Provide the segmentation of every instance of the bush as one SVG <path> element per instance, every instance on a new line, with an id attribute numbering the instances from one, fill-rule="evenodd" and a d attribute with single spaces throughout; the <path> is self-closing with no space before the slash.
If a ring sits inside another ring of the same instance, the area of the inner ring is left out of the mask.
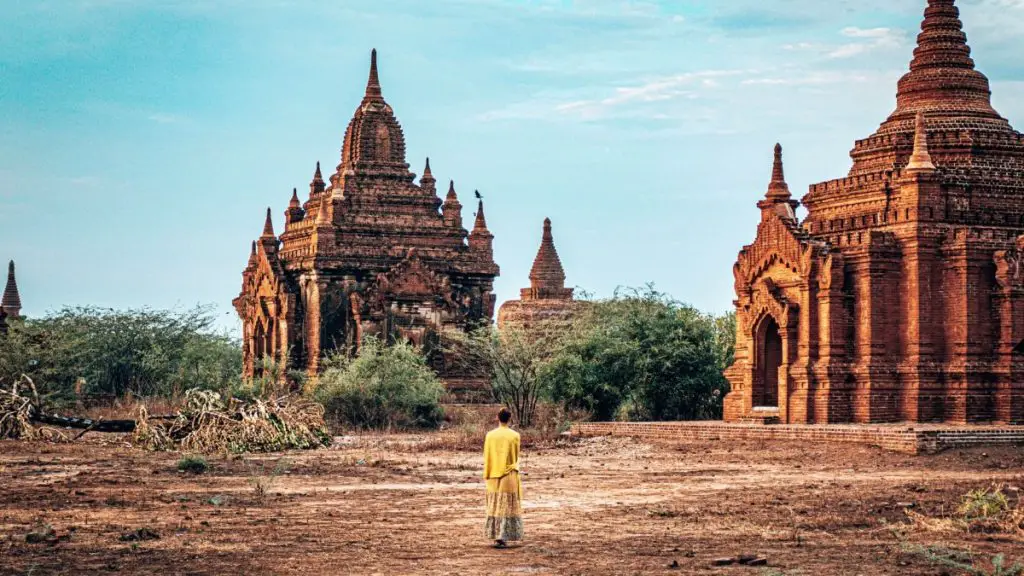
<path id="1" fill-rule="evenodd" d="M 597 420 L 608 420 L 616 417 L 641 420 L 687 420 L 720 418 L 727 382 L 721 372 L 731 360 L 734 338 L 734 318 L 728 315 L 718 318 L 702 313 L 648 287 L 641 289 L 632 289 L 611 299 L 592 303 L 575 323 L 567 344 L 541 372 L 553 399 L 564 403 L 568 408 L 589 411 Z"/>
<path id="2" fill-rule="evenodd" d="M 335 356 L 329 361 L 330 367 L 322 373 L 313 397 L 324 406 L 327 417 L 342 425 L 365 429 L 418 428 L 436 428 L 445 417 L 439 402 L 445 389 L 421 354 L 410 344 L 400 342 L 387 347 L 375 338 L 367 338 L 361 346 L 359 356 L 353 360 Z"/>
<path id="3" fill-rule="evenodd" d="M 202 474 L 209 470 L 209 465 L 205 458 L 199 456 L 189 455 L 181 458 L 177 464 L 177 470 L 194 474 Z"/>
<path id="4" fill-rule="evenodd" d="M 210 309 L 201 307 L 186 311 L 116 310 L 87 307 L 65 309 L 41 319 L 29 319 L 12 322 L 8 335 L 0 337 L 0 383 L 16 381 L 24 373 L 33 379 L 48 402 L 57 405 L 74 401 L 83 395 L 113 398 L 128 395 L 169 397 L 190 388 L 222 390 L 238 377 L 242 367 L 241 349 L 237 340 L 212 331 L 214 317 Z"/>

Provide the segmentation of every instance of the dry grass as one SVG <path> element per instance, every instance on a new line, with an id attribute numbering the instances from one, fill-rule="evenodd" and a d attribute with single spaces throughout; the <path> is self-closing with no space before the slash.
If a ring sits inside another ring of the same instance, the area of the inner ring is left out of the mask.
<path id="1" fill-rule="evenodd" d="M 1024 508 L 1019 497 L 1015 501 L 1005 493 L 1003 486 L 995 486 L 988 489 L 978 489 L 970 491 L 963 497 L 955 515 L 933 517 L 911 510 L 905 512 L 912 528 L 918 531 L 950 534 L 959 532 L 993 534 L 1002 534 L 1020 537 L 1024 537 Z"/>
<path id="2" fill-rule="evenodd" d="M 31 419 L 33 414 L 40 409 L 41 403 L 33 381 L 27 376 L 23 376 L 21 380 L 13 383 L 9 390 L 0 388 L 0 439 L 58 441 L 68 440 L 62 433 L 52 428 L 35 426 Z"/>
<path id="3" fill-rule="evenodd" d="M 231 398 L 225 403 L 217 392 L 190 390 L 185 394 L 185 402 L 175 419 L 167 420 L 150 420 L 146 406 L 140 406 L 133 441 L 137 445 L 153 450 L 179 449 L 199 453 L 223 453 L 268 452 L 296 449 L 312 449 L 330 445 L 331 436 L 327 429 L 322 406 L 304 398 L 284 397 L 246 402 Z"/>

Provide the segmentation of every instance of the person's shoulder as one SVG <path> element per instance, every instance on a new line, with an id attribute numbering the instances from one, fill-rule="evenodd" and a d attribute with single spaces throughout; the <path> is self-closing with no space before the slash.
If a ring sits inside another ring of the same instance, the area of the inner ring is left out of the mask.
<path id="1" fill-rule="evenodd" d="M 517 431 L 510 428 L 508 429 L 509 431 L 511 436 L 516 439 L 520 439 L 520 433 Z"/>

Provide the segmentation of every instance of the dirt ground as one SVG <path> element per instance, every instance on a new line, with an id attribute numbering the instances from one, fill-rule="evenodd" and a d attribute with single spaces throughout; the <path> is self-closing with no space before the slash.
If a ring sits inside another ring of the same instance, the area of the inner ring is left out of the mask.
<path id="1" fill-rule="evenodd" d="M 439 451 L 436 435 L 340 437 L 332 449 L 252 458 L 210 458 L 212 470 L 199 476 L 176 471 L 177 453 L 149 453 L 127 447 L 123 438 L 92 434 L 70 445 L 0 441 L 0 574 L 578 574 L 925 575 L 958 574 L 904 548 L 914 543 L 968 549 L 983 557 L 999 553 L 1024 561 L 1024 537 L 1019 534 L 928 530 L 908 519 L 907 508 L 930 517 L 951 513 L 968 490 L 1004 483 L 1014 502 L 1024 484 L 1024 448 L 965 449 L 916 458 L 856 446 L 710 442 L 658 445 L 620 438 L 580 439 L 528 450 L 523 458 L 526 543 L 507 550 L 495 550 L 482 538 L 484 498 L 478 453 Z M 768 567 L 712 566 L 715 558 L 755 553 L 768 559 Z M 269 483 L 268 495 L 259 499 L 255 486 Z"/>

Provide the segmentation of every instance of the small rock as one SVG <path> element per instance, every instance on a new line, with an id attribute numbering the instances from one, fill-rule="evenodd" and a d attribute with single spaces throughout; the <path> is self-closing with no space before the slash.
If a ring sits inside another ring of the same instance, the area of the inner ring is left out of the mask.
<path id="1" fill-rule="evenodd" d="M 737 559 L 738 563 L 744 565 L 749 565 L 749 563 L 757 559 L 758 555 L 740 554 Z"/>
<path id="2" fill-rule="evenodd" d="M 668 566 L 669 569 L 678 569 L 680 566 L 678 561 L 677 560 L 673 560 Z"/>
<path id="3" fill-rule="evenodd" d="M 720 558 L 713 560 L 712 565 L 717 566 L 726 566 L 731 565 L 736 563 L 736 558 L 730 558 Z"/>
<path id="4" fill-rule="evenodd" d="M 912 508 L 916 507 L 916 503 L 912 502 L 897 502 L 896 506 L 900 508 Z"/>
<path id="5" fill-rule="evenodd" d="M 765 566 L 768 562 L 767 558 L 759 557 L 754 559 L 747 563 L 748 566 Z"/>

